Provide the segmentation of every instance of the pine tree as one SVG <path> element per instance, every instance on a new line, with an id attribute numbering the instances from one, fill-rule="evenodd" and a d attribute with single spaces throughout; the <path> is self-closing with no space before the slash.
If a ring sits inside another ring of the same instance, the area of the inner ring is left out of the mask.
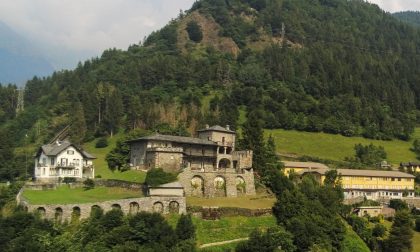
<path id="1" fill-rule="evenodd" d="M 70 118 L 70 127 L 69 132 L 70 138 L 73 143 L 77 145 L 81 145 L 83 142 L 87 130 L 85 118 L 84 111 L 82 104 L 78 101 L 72 107 L 71 105 Z"/>
<path id="2" fill-rule="evenodd" d="M 256 171 L 261 172 L 265 165 L 265 146 L 264 141 L 262 124 L 258 110 L 249 111 L 247 120 L 243 126 L 243 138 L 241 144 L 241 148 L 246 149 L 253 150 L 253 167 Z"/>
<path id="3" fill-rule="evenodd" d="M 397 211 L 394 220 L 390 233 L 389 237 L 386 241 L 385 251 L 393 252 L 397 252 L 412 251 L 412 241 L 413 235 L 411 215 L 406 209 L 402 211 Z"/>
<path id="4" fill-rule="evenodd" d="M 177 223 L 175 231 L 178 238 L 178 239 L 183 240 L 195 239 L 195 228 L 192 222 L 191 215 L 185 215 L 183 213 Z"/>

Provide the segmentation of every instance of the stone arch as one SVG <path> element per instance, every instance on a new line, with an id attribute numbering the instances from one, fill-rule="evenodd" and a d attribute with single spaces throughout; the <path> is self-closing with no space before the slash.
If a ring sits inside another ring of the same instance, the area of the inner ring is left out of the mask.
<path id="1" fill-rule="evenodd" d="M 81 215 L 81 211 L 80 207 L 76 206 L 74 208 L 73 206 L 71 217 L 71 222 L 77 221 L 79 220 Z"/>
<path id="2" fill-rule="evenodd" d="M 45 218 L 46 216 L 46 209 L 43 207 L 38 207 L 36 211 L 39 215 L 41 218 Z"/>
<path id="3" fill-rule="evenodd" d="M 226 182 L 225 178 L 221 176 L 217 176 L 214 180 L 214 184 L 215 196 L 218 197 L 226 197 Z"/>
<path id="4" fill-rule="evenodd" d="M 170 213 L 174 213 L 178 214 L 179 212 L 179 203 L 176 201 L 171 201 L 169 204 L 169 211 Z"/>
<path id="5" fill-rule="evenodd" d="M 117 203 L 111 205 L 112 210 L 117 210 L 115 209 L 121 210 L 121 205 Z"/>
<path id="6" fill-rule="evenodd" d="M 231 162 L 230 160 L 226 158 L 223 158 L 219 160 L 219 164 L 218 165 L 219 169 L 222 169 L 231 168 Z"/>
<path id="7" fill-rule="evenodd" d="M 137 214 L 139 212 L 139 208 L 140 208 L 138 203 L 136 202 L 131 202 L 129 205 L 129 214 Z"/>
<path id="8" fill-rule="evenodd" d="M 239 195 L 246 194 L 246 183 L 243 177 L 239 176 L 237 176 L 235 180 L 236 184 L 237 194 Z"/>
<path id="9" fill-rule="evenodd" d="M 164 207 L 162 202 L 158 201 L 154 203 L 153 206 L 153 212 L 159 213 L 163 213 L 164 211 Z"/>
<path id="10" fill-rule="evenodd" d="M 56 222 L 61 222 L 63 217 L 63 209 L 61 207 L 58 207 L 55 209 L 54 218 Z"/>
<path id="11" fill-rule="evenodd" d="M 191 195 L 193 196 L 197 196 L 201 197 L 204 196 L 204 180 L 201 176 L 195 175 L 197 176 L 193 176 L 193 177 L 191 180 Z"/>

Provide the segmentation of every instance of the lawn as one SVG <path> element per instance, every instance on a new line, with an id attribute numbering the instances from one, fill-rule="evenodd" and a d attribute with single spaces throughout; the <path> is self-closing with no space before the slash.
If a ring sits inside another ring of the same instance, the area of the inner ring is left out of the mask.
<path id="1" fill-rule="evenodd" d="M 139 191 L 135 191 L 122 188 L 104 187 L 96 187 L 90 190 L 86 190 L 83 188 L 78 188 L 72 189 L 65 185 L 55 190 L 24 190 L 23 196 L 32 204 L 64 204 L 81 203 L 98 202 L 117 199 L 121 199 L 142 197 L 142 193 Z"/>
<path id="2" fill-rule="evenodd" d="M 267 208 L 271 208 L 277 200 L 274 198 L 261 198 L 253 196 L 243 196 L 245 197 L 227 198 L 209 198 L 191 197 L 187 197 L 187 205 L 192 206 L 206 206 L 211 207 L 215 206 L 224 207 L 233 207 L 253 209 Z"/>
<path id="3" fill-rule="evenodd" d="M 204 220 L 200 218 L 193 217 L 193 222 L 196 228 L 196 233 L 198 245 L 236 239 L 241 238 L 248 237 L 251 232 L 255 229 L 265 229 L 276 226 L 276 222 L 275 217 L 271 216 L 249 217 L 237 216 L 235 217 L 224 217 L 219 220 Z M 168 217 L 168 221 L 172 226 L 176 226 L 176 223 L 179 217 L 178 215 L 173 215 Z M 211 251 L 210 249 L 205 251 Z"/>
<path id="4" fill-rule="evenodd" d="M 115 148 L 117 140 L 121 138 L 123 134 L 117 134 L 112 137 L 107 139 L 109 144 L 106 148 L 95 148 L 95 144 L 97 139 L 87 143 L 84 146 L 85 150 L 96 157 L 97 159 L 94 160 L 95 172 L 95 176 L 100 176 L 105 179 L 114 179 L 127 181 L 134 182 L 143 183 L 145 179 L 146 173 L 141 171 L 137 171 L 131 170 L 123 172 L 116 171 L 114 172 L 109 169 L 107 163 L 105 159 L 106 155 L 114 148 Z"/>
<path id="5" fill-rule="evenodd" d="M 354 156 L 354 145 L 359 143 L 364 144 L 371 144 L 383 146 L 388 155 L 388 161 L 397 166 L 401 162 L 416 161 L 416 156 L 410 149 L 412 145 L 412 141 L 407 141 L 409 142 L 399 140 L 387 141 L 373 140 L 360 137 L 345 137 L 341 135 L 337 135 L 322 133 L 300 132 L 301 131 L 277 129 L 275 130 L 265 130 L 266 137 L 270 134 L 274 137 L 278 152 L 288 154 L 305 155 L 338 161 L 342 161 L 345 157 Z M 416 128 L 413 138 L 420 138 L 420 128 Z"/>

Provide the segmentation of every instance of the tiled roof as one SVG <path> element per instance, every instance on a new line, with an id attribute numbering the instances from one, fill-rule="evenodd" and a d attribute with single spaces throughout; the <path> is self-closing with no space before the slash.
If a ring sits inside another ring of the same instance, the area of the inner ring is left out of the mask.
<path id="1" fill-rule="evenodd" d="M 374 170 L 352 169 L 337 169 L 338 174 L 344 176 L 350 176 L 377 177 L 387 177 L 408 178 L 414 178 L 416 177 L 410 174 L 398 171 L 392 171 Z M 300 172 L 301 174 L 311 172 L 320 173 L 318 174 L 324 175 L 330 169 L 317 169 L 315 170 L 311 169 L 307 169 Z"/>
<path id="2" fill-rule="evenodd" d="M 321 168 L 328 169 L 328 166 L 325 165 L 321 163 L 311 162 L 304 162 L 286 161 L 281 161 L 283 162 L 285 167 L 288 168 L 308 168 L 317 169 Z"/>
<path id="3" fill-rule="evenodd" d="M 216 125 L 211 127 L 198 130 L 197 130 L 198 132 L 207 131 L 216 131 L 230 133 L 235 134 L 235 132 L 231 130 L 225 128 L 218 125 Z"/>
<path id="4" fill-rule="evenodd" d="M 168 135 L 155 134 L 155 135 L 148 136 L 128 141 L 131 142 L 135 142 L 149 140 L 153 140 L 164 141 L 182 143 L 192 144 L 207 145 L 217 145 L 215 142 L 204 139 L 189 137 L 174 136 Z"/>
<path id="5" fill-rule="evenodd" d="M 82 154 L 82 156 L 88 159 L 95 159 L 96 157 L 80 149 L 71 143 L 67 141 L 63 141 L 61 142 L 55 142 L 51 144 L 47 144 L 42 146 L 38 152 L 36 156 L 40 155 L 42 150 L 42 152 L 46 155 L 49 156 L 56 156 L 60 153 L 65 150 L 69 147 L 72 146 L 78 151 Z"/>

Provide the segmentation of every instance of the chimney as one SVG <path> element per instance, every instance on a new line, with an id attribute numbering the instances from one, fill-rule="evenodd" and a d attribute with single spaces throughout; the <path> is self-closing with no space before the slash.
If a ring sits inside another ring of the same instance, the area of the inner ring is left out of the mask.
<path id="1" fill-rule="evenodd" d="M 230 125 L 226 125 L 226 129 L 229 130 L 230 130 Z"/>
<path id="2" fill-rule="evenodd" d="M 209 129 L 209 124 L 206 124 L 205 127 L 207 129 Z"/>

